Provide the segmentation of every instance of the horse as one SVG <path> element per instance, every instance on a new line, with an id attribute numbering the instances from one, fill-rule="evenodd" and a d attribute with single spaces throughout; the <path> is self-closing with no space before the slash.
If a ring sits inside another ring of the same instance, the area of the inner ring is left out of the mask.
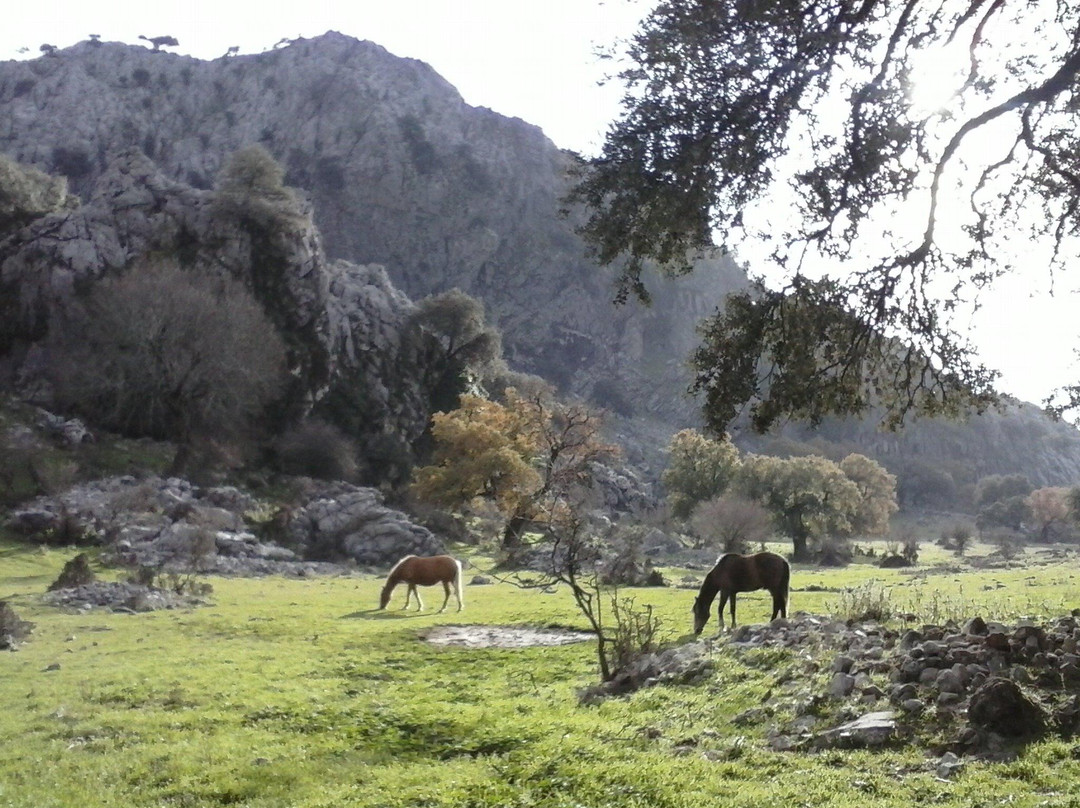
<path id="1" fill-rule="evenodd" d="M 408 609 L 411 597 L 415 595 L 419 611 L 423 610 L 424 606 L 416 586 L 432 586 L 438 583 L 443 583 L 445 594 L 444 602 L 438 613 L 445 611 L 451 590 L 451 583 L 454 584 L 459 611 L 463 610 L 462 573 L 462 563 L 449 555 L 422 557 L 407 555 L 398 561 L 390 571 L 380 597 L 380 609 L 385 609 L 390 599 L 392 591 L 400 582 L 408 585 L 407 597 L 403 609 Z"/>
<path id="2" fill-rule="evenodd" d="M 772 620 L 778 616 L 786 617 L 790 572 L 789 562 L 781 556 L 770 552 L 763 552 L 751 555 L 728 553 L 721 556 L 706 577 L 693 604 L 694 634 L 699 635 L 708 620 L 710 607 L 718 591 L 721 597 L 718 612 L 720 630 L 724 628 L 724 607 L 730 598 L 731 627 L 735 625 L 736 593 L 766 589 L 771 593 L 773 604 Z"/>

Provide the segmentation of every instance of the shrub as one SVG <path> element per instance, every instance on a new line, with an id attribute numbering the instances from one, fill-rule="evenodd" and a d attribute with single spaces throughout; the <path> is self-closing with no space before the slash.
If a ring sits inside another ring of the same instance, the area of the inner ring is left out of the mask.
<path id="1" fill-rule="evenodd" d="M 919 544 L 918 539 L 913 536 L 908 536 L 904 538 L 900 554 L 908 562 L 913 565 L 917 563 L 919 552 Z"/>
<path id="2" fill-rule="evenodd" d="M 636 660 L 658 649 L 662 622 L 654 613 L 652 605 L 637 606 L 634 598 L 630 597 L 619 598 L 616 594 L 611 600 L 613 623 L 610 641 L 613 673 L 626 668 Z"/>
<path id="3" fill-rule="evenodd" d="M 122 434 L 177 440 L 189 452 L 202 437 L 220 440 L 254 431 L 267 406 L 282 393 L 285 377 L 285 350 L 283 341 L 251 293 L 240 282 L 193 269 L 187 271 L 171 260 L 134 266 L 122 276 L 102 280 L 93 287 L 80 308 L 74 305 L 63 320 L 52 324 L 49 337 L 52 360 L 49 371 L 58 404 Z"/>
<path id="4" fill-rule="evenodd" d="M 51 176 L 31 167 L 22 165 L 0 154 L 0 236 L 51 212 L 78 205 L 77 198 L 69 195 L 66 182 L 62 177 Z"/>
<path id="5" fill-rule="evenodd" d="M 892 618 L 893 612 L 888 590 L 883 587 L 872 582 L 841 591 L 839 603 L 833 608 L 837 618 L 859 622 L 871 620 L 879 622 L 884 622 Z"/>
<path id="6" fill-rule="evenodd" d="M 92 583 L 97 579 L 90 567 L 88 556 L 84 553 L 80 553 L 66 563 L 57 579 L 48 587 L 48 591 L 54 591 L 62 589 L 74 588 Z"/>
<path id="7" fill-rule="evenodd" d="M 700 504 L 694 510 L 690 519 L 690 525 L 697 538 L 696 547 L 701 548 L 710 547 L 721 553 L 745 553 L 751 545 L 766 541 L 772 533 L 772 520 L 767 510 L 755 501 L 734 494 L 725 494 Z"/>

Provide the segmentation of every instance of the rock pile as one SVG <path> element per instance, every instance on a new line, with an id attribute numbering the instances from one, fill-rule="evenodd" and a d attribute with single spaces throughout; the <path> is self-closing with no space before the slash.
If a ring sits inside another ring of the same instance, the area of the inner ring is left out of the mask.
<path id="1" fill-rule="evenodd" d="M 343 484 L 316 484 L 290 515 L 282 533 L 285 546 L 255 535 L 266 520 L 260 513 L 268 507 L 232 486 L 202 489 L 181 478 L 137 478 L 124 476 L 79 485 L 55 497 L 40 497 L 11 512 L 7 524 L 14 532 L 44 543 L 98 545 L 105 548 L 104 559 L 126 566 L 147 567 L 159 570 L 239 575 L 281 574 L 290 575 L 339 574 L 345 561 L 385 570 L 406 554 L 430 555 L 444 552 L 443 542 L 426 529 L 411 522 L 406 515 L 385 506 L 379 491 Z"/>
<path id="2" fill-rule="evenodd" d="M 32 623 L 20 619 L 8 602 L 0 600 L 0 650 L 10 649 L 15 650 L 18 646 L 19 642 L 31 633 L 33 627 Z"/>
<path id="3" fill-rule="evenodd" d="M 205 603 L 202 598 L 177 592 L 130 582 L 97 582 L 90 584 L 48 592 L 44 598 L 46 603 L 57 606 L 82 610 L 94 608 L 106 608 L 113 611 L 134 613 L 166 609 L 187 608 Z"/>
<path id="4" fill-rule="evenodd" d="M 95 576 L 89 565 L 89 559 L 86 553 L 80 553 L 66 563 L 59 576 L 49 587 L 49 591 L 70 588 L 95 582 Z"/>
<path id="5" fill-rule="evenodd" d="M 937 729 L 954 727 L 950 751 L 983 754 L 1003 753 L 1012 741 L 1029 739 L 1049 730 L 1070 734 L 1080 727 L 1080 700 L 1072 693 L 1080 683 L 1080 621 L 1069 615 L 1040 626 L 1027 619 L 1011 626 L 974 617 L 961 627 L 955 623 L 898 631 L 872 623 L 853 624 L 802 614 L 792 619 L 779 619 L 768 625 L 744 625 L 733 631 L 728 646 L 738 653 L 754 647 L 784 647 L 804 653 L 810 647 L 835 651 L 826 690 L 804 700 L 793 723 L 771 732 L 771 744 L 775 749 L 820 748 L 834 745 L 871 746 L 918 734 L 920 716 L 934 716 Z M 868 729 L 853 721 L 827 730 L 818 730 L 811 712 L 826 702 L 838 707 L 837 714 L 851 718 L 869 711 L 859 719 Z M 807 664 L 812 671 L 821 667 L 817 662 Z"/>
<path id="6" fill-rule="evenodd" d="M 579 701 L 584 704 L 596 703 L 610 696 L 623 694 L 659 684 L 687 684 L 699 682 L 711 674 L 715 665 L 706 643 L 687 643 L 658 652 L 643 655 L 616 673 L 610 681 L 585 688 L 578 693 Z"/>

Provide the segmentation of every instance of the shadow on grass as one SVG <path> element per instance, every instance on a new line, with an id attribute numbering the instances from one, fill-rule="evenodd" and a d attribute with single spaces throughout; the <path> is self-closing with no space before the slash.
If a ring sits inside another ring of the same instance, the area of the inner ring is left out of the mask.
<path id="1" fill-rule="evenodd" d="M 422 612 L 399 610 L 380 610 L 377 606 L 369 609 L 356 611 L 342 615 L 341 619 L 395 620 L 417 617 L 433 613 L 426 611 Z"/>

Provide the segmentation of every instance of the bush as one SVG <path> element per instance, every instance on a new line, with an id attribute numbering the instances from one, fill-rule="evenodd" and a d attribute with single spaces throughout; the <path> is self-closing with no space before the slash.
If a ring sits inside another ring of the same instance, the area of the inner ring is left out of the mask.
<path id="1" fill-rule="evenodd" d="M 844 590 L 840 596 L 840 600 L 834 609 L 835 616 L 841 619 L 859 622 L 871 620 L 878 622 L 885 622 L 892 618 L 894 612 L 891 604 L 888 590 L 870 581 L 869 583 Z"/>
<path id="2" fill-rule="evenodd" d="M 942 532 L 940 543 L 942 547 L 953 550 L 959 556 L 963 556 L 970 544 L 973 534 L 973 528 L 968 524 L 958 523 Z"/>
<path id="3" fill-rule="evenodd" d="M 62 589 L 74 588 L 92 583 L 97 579 L 90 567 L 88 556 L 84 553 L 80 553 L 66 563 L 57 579 L 48 587 L 48 591 L 54 591 Z"/>
<path id="4" fill-rule="evenodd" d="M 252 433 L 269 404 L 283 392 L 285 377 L 285 344 L 251 293 L 240 282 L 193 269 L 187 271 L 171 260 L 134 266 L 121 276 L 99 281 L 79 307 L 73 306 L 63 321 L 53 323 L 48 341 L 52 358 L 49 371 L 58 404 L 121 434 L 175 440 L 190 451 L 200 437 L 220 439 Z"/>
<path id="5" fill-rule="evenodd" d="M 632 597 L 620 598 L 616 595 L 611 599 L 612 613 L 614 624 L 611 636 L 612 671 L 617 672 L 626 668 L 638 659 L 657 650 L 662 622 L 654 613 L 651 604 L 639 608 Z"/>
<path id="6" fill-rule="evenodd" d="M 358 470 L 353 442 L 337 427 L 321 420 L 309 420 L 291 429 L 278 439 L 276 446 L 277 465 L 280 471 L 287 474 L 311 477 L 324 480 L 355 480 Z"/>
<path id="7" fill-rule="evenodd" d="M 22 165 L 0 154 L 0 236 L 51 212 L 67 207 L 75 207 L 78 203 L 77 198 L 69 195 L 66 181 L 61 177 L 51 176 L 31 167 Z"/>
<path id="8" fill-rule="evenodd" d="M 899 554 L 907 561 L 913 565 L 917 563 L 919 552 L 919 544 L 918 539 L 913 536 L 904 537 L 902 548 Z"/>

